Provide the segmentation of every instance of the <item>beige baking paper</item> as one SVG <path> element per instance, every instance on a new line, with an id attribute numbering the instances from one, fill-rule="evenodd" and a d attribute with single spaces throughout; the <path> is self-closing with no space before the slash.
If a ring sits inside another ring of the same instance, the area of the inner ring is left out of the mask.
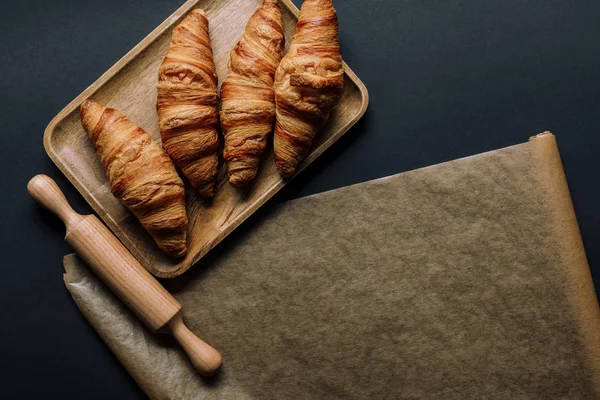
<path id="1" fill-rule="evenodd" d="M 200 378 L 171 339 L 149 333 L 74 255 L 65 257 L 65 282 L 79 308 L 145 392 L 155 399 L 593 399 L 599 387 L 600 318 L 597 302 L 554 137 L 547 134 L 520 145 L 295 200 L 279 205 L 271 204 L 185 276 L 165 284 L 183 305 L 184 317 L 192 330 L 223 353 L 224 365 L 218 376 L 208 379 Z"/>

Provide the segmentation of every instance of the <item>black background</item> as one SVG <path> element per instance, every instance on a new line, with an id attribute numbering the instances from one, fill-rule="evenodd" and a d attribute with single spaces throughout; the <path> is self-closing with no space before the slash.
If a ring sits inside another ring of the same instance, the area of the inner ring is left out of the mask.
<path id="1" fill-rule="evenodd" d="M 557 137 L 592 272 L 600 286 L 600 210 L 600 151 L 600 3 L 596 0 L 458 0 L 450 1 L 410 0 L 338 0 L 335 4 L 339 14 L 343 57 L 368 87 L 371 100 L 367 115 L 339 142 L 273 200 L 281 201 L 527 141 L 528 136 L 550 129 Z M 145 397 L 77 310 L 62 282 L 62 256 L 70 252 L 62 237 L 65 228 L 31 201 L 24 189 L 30 176 L 44 172 L 55 178 L 78 212 L 89 212 L 90 208 L 46 156 L 42 144 L 43 131 L 53 116 L 182 4 L 183 0 L 57 0 L 51 1 L 3 0 L 0 15 L 0 120 L 2 129 L 0 147 L 1 207 L 0 266 L 2 388 L 3 398 L 36 398 L 43 394 L 69 399 L 140 399 Z"/>

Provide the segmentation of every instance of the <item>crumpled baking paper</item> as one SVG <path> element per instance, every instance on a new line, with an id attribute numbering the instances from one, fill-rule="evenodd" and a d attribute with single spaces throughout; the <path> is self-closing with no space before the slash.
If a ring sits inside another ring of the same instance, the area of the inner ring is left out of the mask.
<path id="1" fill-rule="evenodd" d="M 171 338 L 150 333 L 74 254 L 65 258 L 65 282 L 78 307 L 144 391 L 154 399 L 596 399 L 599 386 L 600 319 L 598 306 L 554 137 L 548 133 L 523 144 L 275 205 L 271 204 L 182 277 L 163 283 L 183 305 L 184 318 L 190 329 L 221 352 L 225 363 L 216 378 L 201 378 Z"/>

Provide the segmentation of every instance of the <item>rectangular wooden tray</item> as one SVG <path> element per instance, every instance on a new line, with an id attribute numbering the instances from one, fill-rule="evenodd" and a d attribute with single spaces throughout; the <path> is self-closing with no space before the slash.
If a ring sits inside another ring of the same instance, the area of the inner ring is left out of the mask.
<path id="1" fill-rule="evenodd" d="M 156 85 L 159 67 L 166 53 L 172 30 L 193 8 L 203 8 L 207 14 L 216 68 L 220 83 L 225 78 L 230 51 L 240 38 L 250 15 L 258 8 L 262 0 L 189 0 L 179 9 L 59 113 L 47 127 L 44 137 L 44 145 L 48 155 L 73 184 L 102 219 L 141 263 L 154 275 L 166 278 L 176 277 L 186 271 L 285 185 L 274 166 L 272 150 L 266 154 L 255 183 L 249 187 L 241 190 L 231 187 L 226 181 L 226 170 L 222 165 L 219 174 L 219 188 L 211 204 L 200 199 L 190 187 L 187 191 L 189 223 L 187 256 L 180 260 L 173 259 L 161 252 L 133 215 L 111 194 L 109 183 L 89 139 L 80 122 L 78 107 L 84 99 L 93 98 L 122 112 L 159 142 L 160 138 L 156 109 Z M 306 167 L 345 133 L 365 113 L 368 103 L 368 94 L 365 86 L 345 63 L 346 81 L 343 97 L 316 141 L 302 168 Z M 298 10 L 289 0 L 280 0 L 285 34 L 287 45 L 291 41 L 297 20 Z"/>

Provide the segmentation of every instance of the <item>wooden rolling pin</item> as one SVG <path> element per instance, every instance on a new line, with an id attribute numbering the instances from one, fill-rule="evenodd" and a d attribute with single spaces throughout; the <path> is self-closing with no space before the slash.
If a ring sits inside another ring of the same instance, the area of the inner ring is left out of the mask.
<path id="1" fill-rule="evenodd" d="M 39 203 L 58 216 L 66 226 L 66 234 L 65 239 L 97 274 L 153 332 L 168 333 L 176 339 L 187 354 L 195 368 L 203 375 L 211 375 L 221 366 L 222 358 L 217 351 L 193 334 L 184 324 L 181 313 L 181 305 L 164 288 L 133 256 L 95 215 L 82 216 L 74 211 L 57 185 L 51 178 L 45 175 L 37 175 L 28 182 L 27 189 L 31 196 Z"/>

